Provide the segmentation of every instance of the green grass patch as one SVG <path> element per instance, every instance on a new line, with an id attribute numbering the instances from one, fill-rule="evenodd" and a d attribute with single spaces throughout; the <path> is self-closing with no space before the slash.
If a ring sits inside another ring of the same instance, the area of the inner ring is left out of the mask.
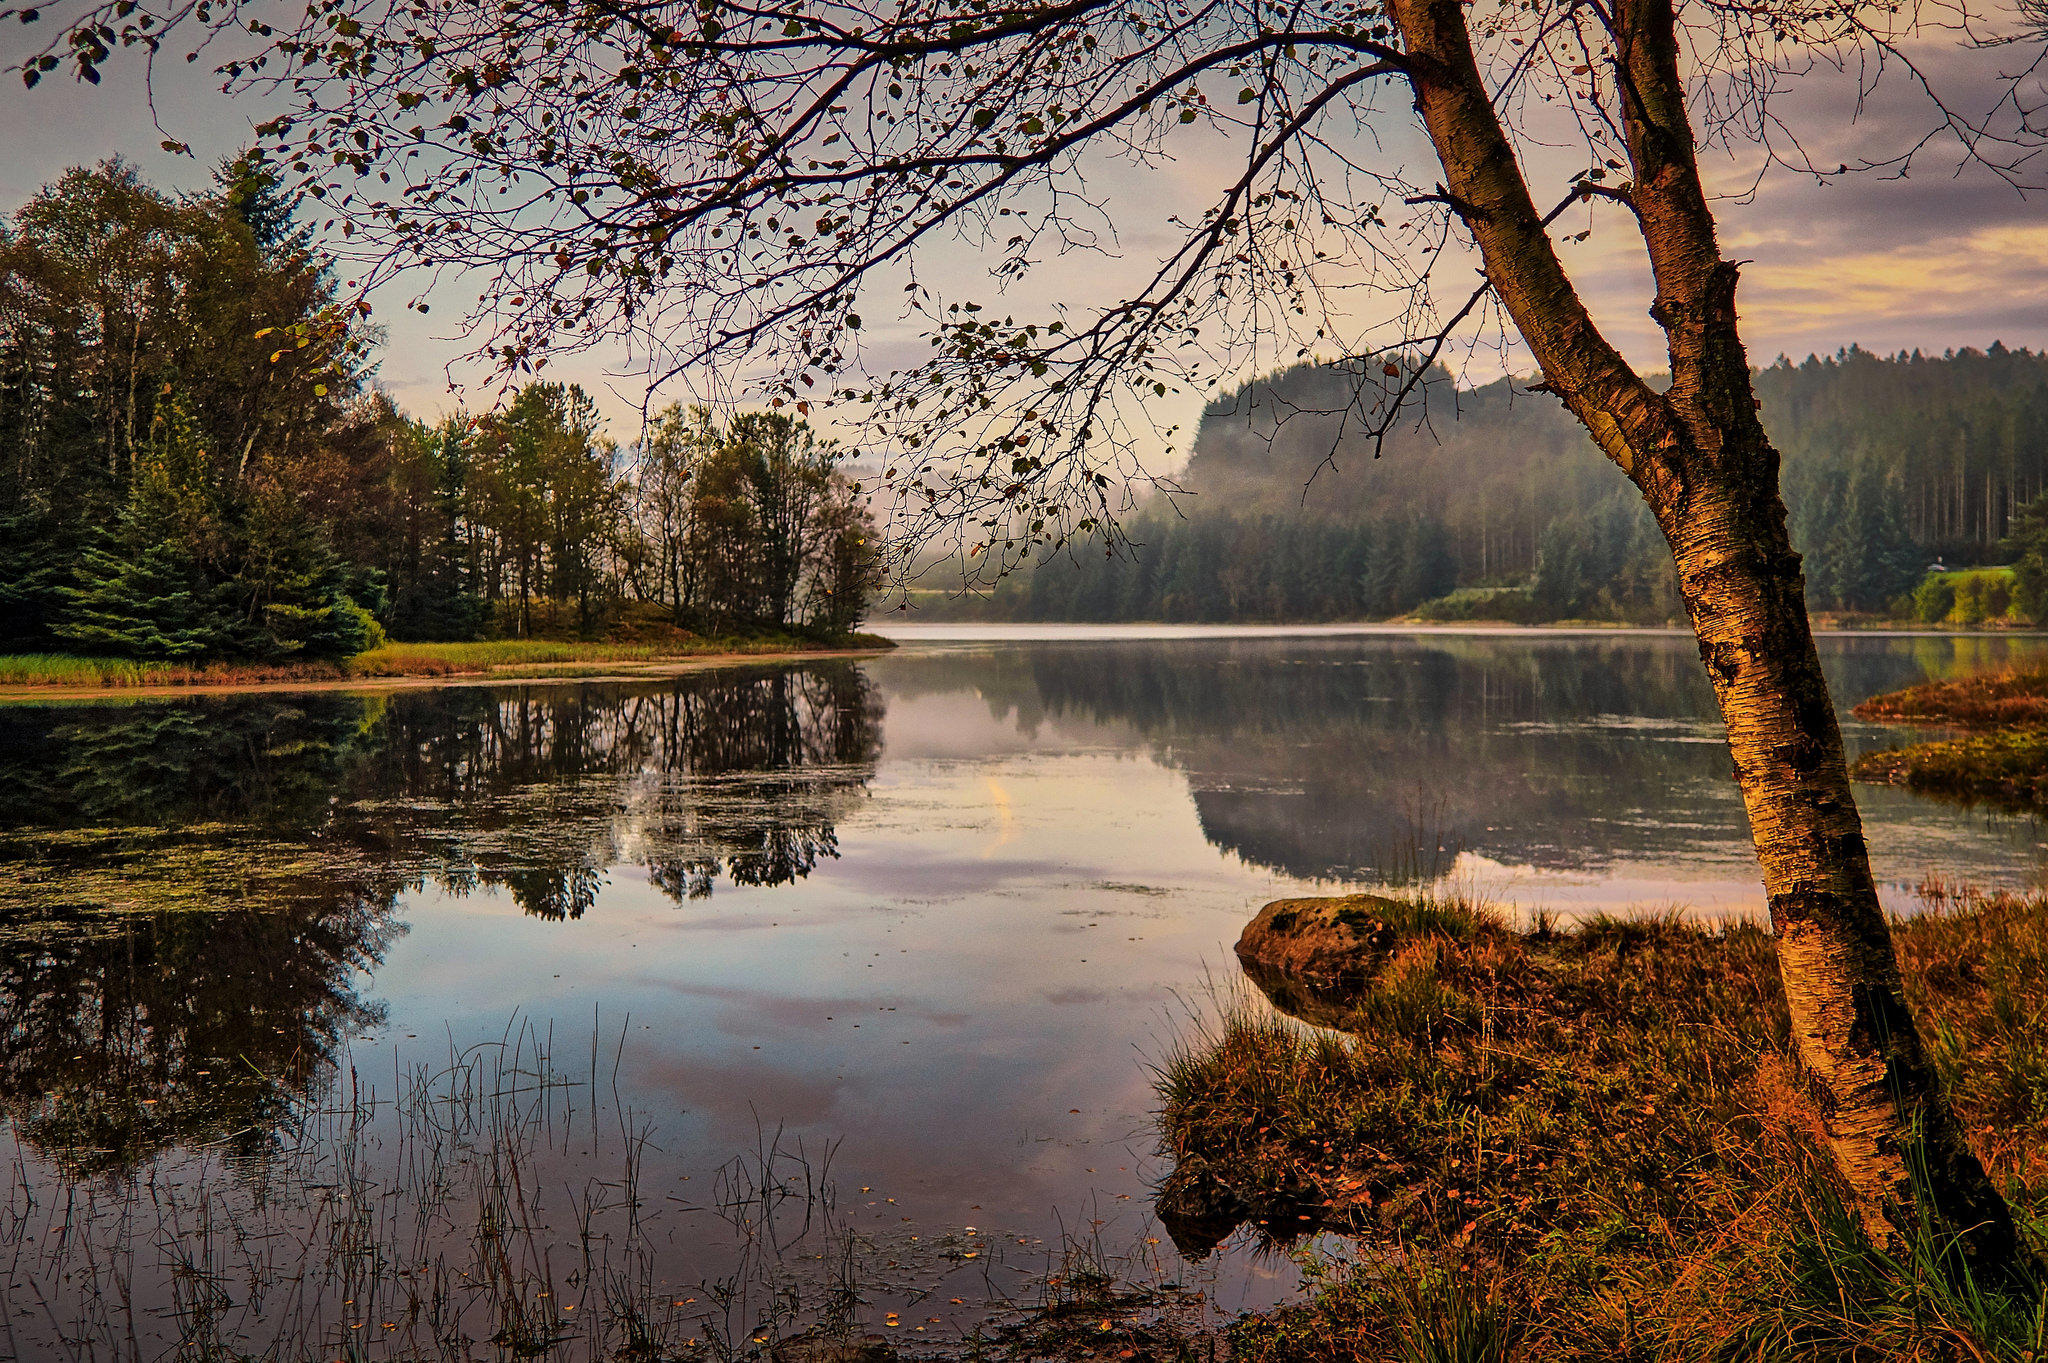
<path id="1" fill-rule="evenodd" d="M 331 662 L 273 663 L 232 662 L 190 663 L 94 657 L 64 654 L 21 654 L 0 656 L 0 686 L 71 687 L 131 687 L 173 685 L 229 685 L 280 681 L 333 679 L 345 675 L 341 666 Z"/>
<path id="2" fill-rule="evenodd" d="M 141 666 L 129 660 L 100 659 L 57 654 L 0 655 L 0 685 L 139 685 Z"/>
<path id="3" fill-rule="evenodd" d="M 435 676 L 489 673 L 497 668 L 584 662 L 645 662 L 693 651 L 689 645 L 616 644 L 597 642 L 509 639 L 450 643 L 391 643 L 355 656 L 347 666 L 352 675 L 370 677 Z"/>
<path id="4" fill-rule="evenodd" d="M 1460 587 L 1443 596 L 1421 603 L 1410 613 L 1415 620 L 1434 623 L 1479 622 L 1503 622 L 1519 624 L 1546 622 L 1554 618 L 1555 612 L 1545 607 L 1527 586 Z"/>
<path id="5" fill-rule="evenodd" d="M 464 642 L 386 643 L 346 662 L 225 662 L 191 664 L 60 654 L 0 655 L 0 686 L 117 688 L 192 685 L 234 685 L 363 678 L 474 676 L 524 668 L 549 669 L 548 675 L 596 675 L 605 664 L 640 664 L 695 657 L 837 650 L 873 650 L 894 647 L 889 639 L 862 632 L 836 638 L 773 633 L 741 637 L 690 637 L 653 643 L 523 639 Z M 591 666 L 567 673 L 558 670 L 578 664 Z"/>
<path id="6" fill-rule="evenodd" d="M 2048 809 L 2048 727 L 2026 727 L 1866 753 L 1851 766 L 1852 778 L 1875 784 L 1887 784 L 1967 802 L 1982 802 L 2025 813 Z"/>

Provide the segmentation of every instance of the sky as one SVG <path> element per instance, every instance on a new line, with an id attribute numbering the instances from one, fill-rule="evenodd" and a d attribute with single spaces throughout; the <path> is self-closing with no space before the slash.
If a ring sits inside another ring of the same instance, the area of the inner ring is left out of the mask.
<path id="1" fill-rule="evenodd" d="M 1873 171 L 1825 182 L 1779 170 L 1757 181 L 1758 147 L 1739 139 L 1704 156 L 1727 256 L 1744 263 L 1739 303 L 1752 359 L 1759 364 L 1857 345 L 1883 353 L 1989 345 L 2048 348 L 2048 194 L 2025 195 L 1982 170 L 1959 166 L 1954 142 L 1935 141 L 1905 176 Z M 239 149 L 264 111 L 221 96 L 199 66 L 172 70 L 158 79 L 153 109 L 133 64 L 116 67 L 96 90 L 59 78 L 26 92 L 10 77 L 0 89 L 0 125 L 13 133 L 0 148 L 0 211 L 11 211 L 67 167 L 123 154 L 161 187 L 197 188 L 214 161 Z M 1917 83 L 1898 71 L 1869 91 L 1857 79 L 1822 69 L 1795 82 L 1777 107 L 1816 164 L 1883 160 L 1917 140 L 1936 119 Z M 1149 269 L 1170 233 L 1158 227 L 1171 212 L 1198 213 L 1230 164 L 1207 160 L 1197 142 L 1191 155 L 1154 172 L 1110 171 L 1109 198 L 1138 206 L 1111 256 L 1070 258 L 1026 287 L 1027 302 L 1100 300 Z M 406 311 L 394 295 L 375 300 L 389 336 L 378 379 L 404 407 L 423 415 L 490 405 L 495 396 L 461 360 L 467 345 L 447 331 L 463 313 L 458 287 L 443 285 L 427 319 Z M 1638 240 L 1611 215 L 1594 214 L 1591 240 L 1565 245 L 1566 261 L 1610 337 L 1644 369 L 1661 369 L 1661 338 L 1645 312 L 1651 296 Z M 2000 73 L 2022 67 L 2039 49 L 1964 50 L 1943 45 L 1919 52 L 1925 70 L 1960 108 L 1987 101 Z M 598 355 L 573 357 L 549 372 L 593 390 L 623 440 L 635 434 L 645 385 L 615 371 Z M 874 355 L 887 359 L 923 352 L 921 337 L 875 308 L 863 338 Z M 981 255 L 966 242 L 940 247 L 936 273 L 964 285 L 987 282 Z M 1148 409 L 1157 424 L 1179 427 L 1180 455 L 1200 413 L 1200 394 L 1174 394 Z M 1519 350 L 1482 349 L 1462 362 L 1472 382 L 1529 368 Z M 1554 166 L 1536 165 L 1533 179 L 1567 185 L 1571 169 L 1562 151 Z M 172 156 L 158 147 L 165 136 L 192 144 L 194 157 Z M 0 59 L 14 59 L 19 30 L 0 36 Z"/>

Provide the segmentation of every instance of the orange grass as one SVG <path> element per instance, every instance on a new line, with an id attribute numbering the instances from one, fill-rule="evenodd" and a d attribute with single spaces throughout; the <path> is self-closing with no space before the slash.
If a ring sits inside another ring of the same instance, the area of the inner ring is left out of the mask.
<path id="1" fill-rule="evenodd" d="M 1855 706 L 1856 717 L 1880 723 L 1943 723 L 1977 727 L 1998 727 L 2048 723 L 2048 667 L 2002 669 L 1950 680 L 1927 683 L 1872 697 Z"/>
<path id="2" fill-rule="evenodd" d="M 1281 1249 L 1324 1227 L 1351 1239 L 1342 1261 L 1309 1253 L 1317 1291 L 1308 1305 L 1241 1322 L 1230 1341 L 1238 1363 L 1329 1363 L 1362 1358 L 1572 1360 L 2022 1358 L 2048 1340 L 2048 1302 L 1961 1294 L 1928 1269 L 1923 1249 L 1894 1260 L 1867 1247 L 1829 1193 L 1818 1116 L 1795 1074 L 1771 935 L 1755 925 L 1705 928 L 1675 919 L 1593 921 L 1578 930 L 1520 933 L 1478 913 L 1462 931 L 1421 918 L 1353 997 L 1344 1030 L 1310 1029 L 1241 999 L 1160 1066 L 1167 1208 L 1239 1216 L 1255 1236 Z M 2048 897 L 1962 897 L 1894 927 L 1908 994 L 1953 1101 L 2037 1244 L 2048 1204 Z"/>

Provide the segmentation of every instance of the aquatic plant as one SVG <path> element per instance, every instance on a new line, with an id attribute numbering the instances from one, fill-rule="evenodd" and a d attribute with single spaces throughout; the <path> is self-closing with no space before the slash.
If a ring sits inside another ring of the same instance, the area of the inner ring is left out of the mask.
<path id="1" fill-rule="evenodd" d="M 1981 727 L 2048 722 L 2048 667 L 2005 667 L 1925 683 L 1869 697 L 1853 709 L 1858 718 L 1881 723 L 1939 723 Z"/>
<path id="2" fill-rule="evenodd" d="M 1900 786 L 1923 793 L 2020 812 L 2032 812 L 2048 807 L 2048 727 L 2029 726 L 1875 751 L 1860 756 L 1852 766 L 1852 775 L 1859 781 Z"/>

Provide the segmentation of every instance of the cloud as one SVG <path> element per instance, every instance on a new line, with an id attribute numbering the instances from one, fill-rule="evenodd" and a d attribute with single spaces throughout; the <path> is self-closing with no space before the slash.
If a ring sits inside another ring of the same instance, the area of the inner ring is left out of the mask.
<path id="1" fill-rule="evenodd" d="M 1880 351 L 1915 347 L 1931 349 L 2003 339 L 2010 344 L 2041 345 L 2048 312 L 2048 225 L 1996 223 L 1973 230 L 1902 242 L 1881 248 L 1787 253 L 1750 270 L 1740 298 L 1752 345 L 1776 337 L 1776 349 L 1790 354 L 1802 346 L 1825 349 L 1827 339 L 1840 337 Z"/>

